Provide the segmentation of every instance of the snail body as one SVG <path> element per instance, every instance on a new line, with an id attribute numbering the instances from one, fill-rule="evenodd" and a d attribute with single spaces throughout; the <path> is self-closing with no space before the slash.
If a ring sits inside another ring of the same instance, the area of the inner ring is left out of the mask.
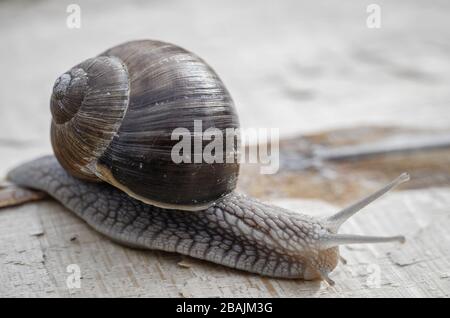
<path id="1" fill-rule="evenodd" d="M 319 219 L 264 203 L 234 191 L 240 166 L 236 163 L 201 163 L 175 164 L 170 157 L 170 150 L 175 143 L 170 137 L 171 130 L 180 127 L 192 128 L 194 120 L 202 120 L 204 128 L 213 127 L 222 130 L 240 127 L 230 94 L 214 71 L 202 60 L 193 54 L 174 45 L 155 41 L 134 41 L 117 46 L 81 63 L 59 77 L 55 84 L 51 100 L 52 123 L 51 130 L 52 143 L 55 155 L 39 158 L 11 170 L 7 177 L 14 185 L 46 192 L 98 231 L 114 240 L 129 246 L 175 252 L 234 268 L 273 277 L 310 279 L 324 279 L 333 284 L 328 274 L 337 266 L 339 259 L 339 245 L 348 244 L 405 241 L 403 236 L 379 237 L 338 234 L 339 227 L 353 214 L 397 185 L 409 179 L 405 173 L 373 194 L 327 218 Z M 224 152 L 224 156 L 237 156 L 237 147 L 230 153 Z"/>
<path id="2" fill-rule="evenodd" d="M 325 230 L 318 220 L 302 215 L 265 204 L 246 196 L 235 193 L 231 193 L 211 207 L 197 212 L 189 212 L 178 210 L 169 210 L 146 204 L 105 183 L 95 183 L 83 181 L 72 176 L 60 166 L 54 156 L 47 156 L 27 163 L 11 171 L 7 177 L 16 184 L 44 191 L 68 208 L 99 232 L 122 244 L 140 248 L 154 249 L 180 253 L 238 269 L 275 277 L 312 279 L 321 277 L 316 268 L 328 273 L 336 266 L 338 259 L 337 246 L 321 252 L 307 249 L 314 244 L 314 232 L 318 235 Z M 292 232 L 290 237 L 285 236 Z"/>

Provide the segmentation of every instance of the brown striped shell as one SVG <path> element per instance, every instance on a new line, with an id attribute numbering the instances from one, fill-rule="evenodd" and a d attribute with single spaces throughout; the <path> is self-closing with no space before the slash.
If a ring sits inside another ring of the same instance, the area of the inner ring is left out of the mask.
<path id="1" fill-rule="evenodd" d="M 51 134 L 52 146 L 60 164 L 74 176 L 92 181 L 106 181 L 142 201 L 162 207 L 190 210 L 197 210 L 210 205 L 216 200 L 234 190 L 238 178 L 239 164 L 235 159 L 233 163 L 220 162 L 208 163 L 175 163 L 171 157 L 171 150 L 178 141 L 171 138 L 172 131 L 177 128 L 187 128 L 194 136 L 194 120 L 201 120 L 203 131 L 209 128 L 218 128 L 226 136 L 225 129 L 240 127 L 231 96 L 218 76 L 208 64 L 194 54 L 174 45 L 158 41 L 145 40 L 125 43 L 114 47 L 97 56 L 81 63 L 59 77 L 55 83 L 50 103 L 52 115 Z M 236 159 L 239 147 L 236 143 L 231 155 Z M 200 143 L 204 149 L 208 142 L 204 140 Z M 230 156 L 224 148 L 223 155 Z"/>

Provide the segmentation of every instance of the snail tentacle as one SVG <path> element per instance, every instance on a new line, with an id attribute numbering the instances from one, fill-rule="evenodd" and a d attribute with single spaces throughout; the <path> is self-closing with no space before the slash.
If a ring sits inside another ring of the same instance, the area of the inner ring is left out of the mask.
<path id="1" fill-rule="evenodd" d="M 325 221 L 327 225 L 333 232 L 337 232 L 337 231 L 343 223 L 366 206 L 394 188 L 395 187 L 403 183 L 408 181 L 410 178 L 408 173 L 402 173 L 401 175 L 380 189 L 375 192 L 343 209 L 335 214 L 329 217 Z"/>

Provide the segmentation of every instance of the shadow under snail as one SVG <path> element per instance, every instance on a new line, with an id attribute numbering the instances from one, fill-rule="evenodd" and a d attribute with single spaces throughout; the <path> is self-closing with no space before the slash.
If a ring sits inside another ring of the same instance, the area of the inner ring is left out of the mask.
<path id="1" fill-rule="evenodd" d="M 239 123 L 232 99 L 218 75 L 200 57 L 177 46 L 159 41 L 144 40 L 125 43 L 114 47 L 73 67 L 56 80 L 51 98 L 51 139 L 55 156 L 46 156 L 21 165 L 8 173 L 7 178 L 16 188 L 5 198 L 0 199 L 11 204 L 28 201 L 20 197 L 20 191 L 26 188 L 46 192 L 101 233 L 112 239 L 128 246 L 174 252 L 254 273 L 280 278 L 323 279 L 332 284 L 329 274 L 337 265 L 340 258 L 338 246 L 344 244 L 404 241 L 403 236 L 379 237 L 338 234 L 339 227 L 356 212 L 409 177 L 406 173 L 366 198 L 327 218 L 318 219 L 261 202 L 253 198 L 234 192 L 239 170 L 239 163 L 174 163 L 171 159 L 171 149 L 177 141 L 170 138 L 174 128 L 183 127 L 193 131 L 194 120 L 201 120 L 205 129 L 213 127 L 223 131 L 227 128 L 239 128 Z M 235 146 L 232 152 L 225 155 L 237 156 L 239 146 Z"/>

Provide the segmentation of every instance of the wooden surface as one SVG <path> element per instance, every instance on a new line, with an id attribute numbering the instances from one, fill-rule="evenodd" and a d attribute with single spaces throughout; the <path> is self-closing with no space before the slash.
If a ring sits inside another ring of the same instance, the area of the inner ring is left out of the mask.
<path id="1" fill-rule="evenodd" d="M 425 192 L 421 190 L 410 190 L 395 194 L 369 208 L 344 228 L 345 233 L 386 234 L 404 233 L 407 237 L 407 243 L 403 245 L 388 244 L 341 248 L 341 253 L 348 260 L 348 265 L 339 265 L 330 277 L 337 282 L 333 288 L 324 283 L 264 278 L 172 254 L 150 251 L 137 251 L 117 245 L 99 235 L 55 202 L 45 202 L 2 211 L 0 215 L 0 238 L 2 243 L 0 250 L 0 293 L 3 297 L 10 296 L 52 297 L 57 296 L 98 296 L 195 297 L 357 297 L 448 297 L 450 289 L 449 216 L 448 210 L 450 193 L 449 189 L 430 189 Z M 295 200 L 281 203 L 286 206 L 307 212 L 335 210 L 322 204 Z M 70 264 L 79 264 L 82 276 L 81 289 L 69 289 L 66 284 L 67 276 L 66 267 Z M 376 284 L 377 276 L 381 280 Z"/>
<path id="2" fill-rule="evenodd" d="M 119 1 L 104 3 L 78 0 L 82 10 L 82 29 L 73 31 L 65 26 L 67 3 L 59 1 L 22 2 L 5 0 L 0 3 L 0 56 L 4 76 L 0 77 L 0 176 L 19 162 L 50 153 L 48 99 L 55 78 L 70 67 L 123 41 L 141 38 L 158 39 L 176 43 L 199 54 L 216 69 L 234 97 L 243 127 L 280 127 L 281 141 L 280 172 L 272 176 L 258 175 L 257 167 L 243 166 L 239 190 L 264 200 L 310 214 L 325 215 L 369 192 L 405 170 L 412 174 L 411 182 L 367 208 L 344 226 L 343 233 L 386 235 L 405 234 L 406 244 L 361 245 L 341 248 L 341 253 L 348 261 L 347 265 L 340 264 L 330 276 L 337 284 L 332 288 L 325 283 L 270 279 L 163 252 L 133 250 L 116 244 L 100 235 L 55 202 L 48 201 L 0 210 L 0 297 L 110 296 L 237 297 L 422 297 L 449 297 L 450 290 L 450 151 L 445 148 L 336 160 L 310 161 L 315 148 L 341 152 L 343 146 L 385 144 L 392 137 L 410 141 L 417 136 L 442 136 L 450 132 L 450 34 L 449 1 L 377 1 L 382 7 L 382 28 L 374 30 L 366 27 L 366 3 L 357 0 L 340 3 L 332 1 L 283 1 L 282 5 L 271 1 L 176 1 L 140 2 L 124 5 Z M 77 264 L 81 270 L 81 289 L 69 289 L 66 283 L 69 264 Z"/>

